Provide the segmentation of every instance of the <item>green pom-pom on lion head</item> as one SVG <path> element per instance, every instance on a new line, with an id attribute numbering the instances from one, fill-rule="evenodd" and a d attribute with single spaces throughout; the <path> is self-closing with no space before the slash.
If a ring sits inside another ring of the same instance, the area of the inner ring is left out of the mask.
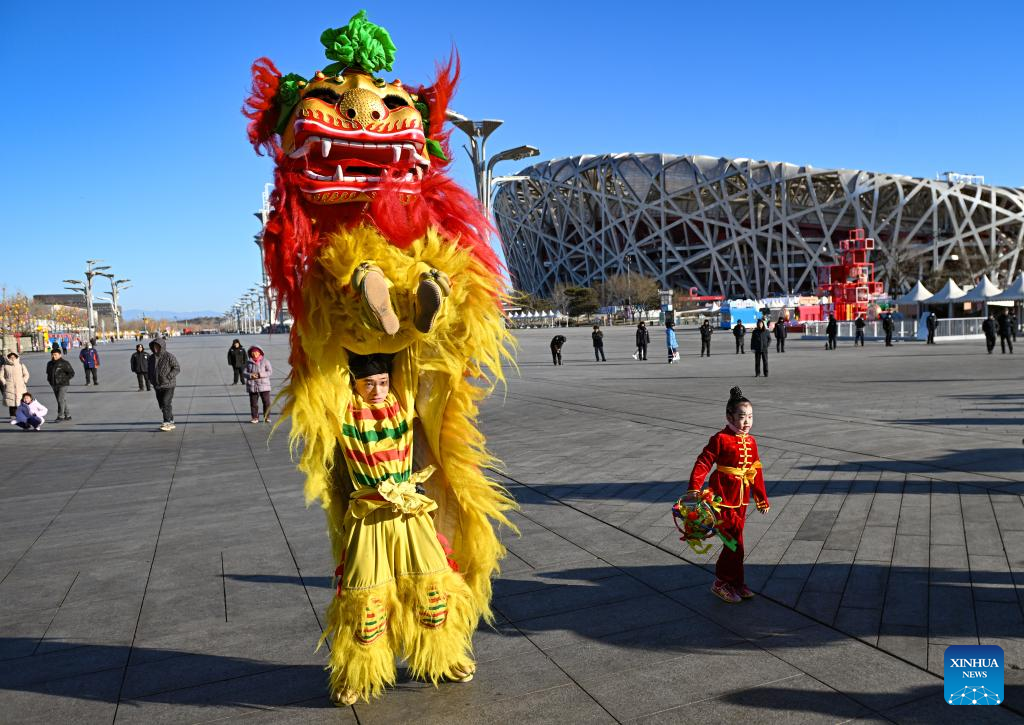
<path id="1" fill-rule="evenodd" d="M 360 10 L 345 26 L 333 29 L 329 28 L 322 33 L 320 40 L 325 48 L 325 54 L 328 59 L 336 62 L 324 68 L 323 72 L 328 75 L 340 73 L 347 67 L 357 67 L 370 74 L 383 70 L 392 71 L 396 48 L 387 30 L 367 20 L 365 10 Z"/>

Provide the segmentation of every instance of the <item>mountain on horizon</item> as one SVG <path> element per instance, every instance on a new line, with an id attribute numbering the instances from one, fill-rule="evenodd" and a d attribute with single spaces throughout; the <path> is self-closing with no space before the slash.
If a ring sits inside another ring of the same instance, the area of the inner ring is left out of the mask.
<path id="1" fill-rule="evenodd" d="M 143 317 L 155 319 L 164 319 L 177 321 L 203 317 L 222 317 L 224 313 L 219 311 L 203 310 L 187 312 L 183 312 L 160 310 L 123 309 L 122 313 L 123 319 L 142 319 Z"/>

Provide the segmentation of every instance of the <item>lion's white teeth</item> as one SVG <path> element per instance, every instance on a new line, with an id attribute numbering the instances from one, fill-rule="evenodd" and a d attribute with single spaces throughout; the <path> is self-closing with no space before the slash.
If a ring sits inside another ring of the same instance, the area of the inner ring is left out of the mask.
<path id="1" fill-rule="evenodd" d="M 394 163 L 398 163 L 400 159 L 402 151 L 401 147 L 397 145 L 392 145 L 392 153 L 393 157 L 392 162 Z"/>
<path id="2" fill-rule="evenodd" d="M 344 179 L 343 167 L 340 164 L 336 168 L 334 179 L 339 181 Z"/>
<path id="3" fill-rule="evenodd" d="M 321 138 L 321 146 L 322 156 L 325 158 L 329 156 L 331 152 L 332 144 L 331 140 L 327 138 Z"/>

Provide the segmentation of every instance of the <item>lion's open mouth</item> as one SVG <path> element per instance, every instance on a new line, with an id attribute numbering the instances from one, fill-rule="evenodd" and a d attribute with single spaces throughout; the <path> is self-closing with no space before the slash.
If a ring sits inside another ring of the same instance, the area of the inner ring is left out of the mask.
<path id="1" fill-rule="evenodd" d="M 320 134 L 303 135 L 297 139 L 296 149 L 287 155 L 309 183 L 302 190 L 307 193 L 319 193 L 329 191 L 354 191 L 369 192 L 380 188 L 387 179 L 406 193 L 418 191 L 419 184 L 430 165 L 424 153 L 425 140 L 422 133 L 374 134 L 359 132 L 342 136 L 336 132 L 326 136 L 320 128 Z"/>

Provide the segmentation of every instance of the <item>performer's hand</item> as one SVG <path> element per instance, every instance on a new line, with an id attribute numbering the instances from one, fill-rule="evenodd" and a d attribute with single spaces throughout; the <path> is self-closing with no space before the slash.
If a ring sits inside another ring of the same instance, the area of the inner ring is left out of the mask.
<path id="1" fill-rule="evenodd" d="M 770 509 L 770 504 L 767 499 L 764 500 L 756 501 L 756 508 L 763 514 L 767 513 Z"/>

